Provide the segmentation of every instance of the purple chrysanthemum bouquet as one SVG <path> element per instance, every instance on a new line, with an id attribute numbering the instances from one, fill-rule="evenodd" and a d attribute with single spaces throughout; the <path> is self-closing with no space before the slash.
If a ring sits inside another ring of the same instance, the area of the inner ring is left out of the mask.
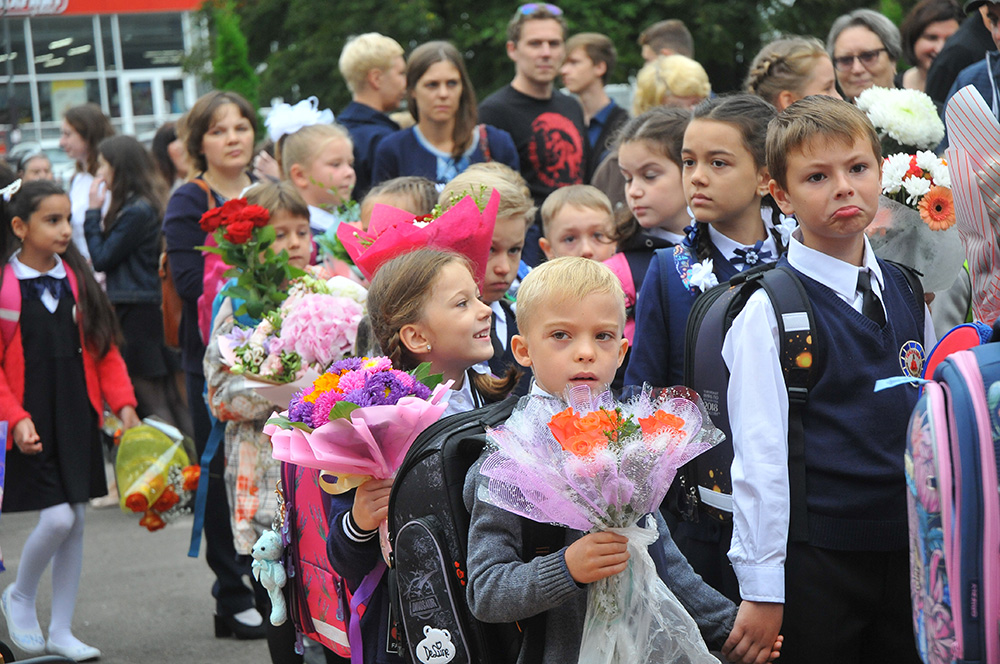
<path id="1" fill-rule="evenodd" d="M 348 358 L 333 363 L 327 371 L 293 396 L 286 411 L 271 417 L 263 431 L 271 437 L 274 459 L 322 470 L 323 487 L 331 493 L 342 493 L 370 479 L 392 478 L 413 441 L 428 426 L 439 418 L 446 408 L 445 395 L 451 383 L 442 384 L 440 375 L 430 375 L 427 363 L 409 373 L 393 369 L 388 357 Z"/>

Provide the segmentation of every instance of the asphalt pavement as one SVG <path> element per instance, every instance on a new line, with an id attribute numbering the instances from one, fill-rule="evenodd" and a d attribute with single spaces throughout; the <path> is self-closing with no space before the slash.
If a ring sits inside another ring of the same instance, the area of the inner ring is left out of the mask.
<path id="1" fill-rule="evenodd" d="M 97 509 L 87 507 L 84 538 L 84 565 L 73 625 L 76 637 L 102 650 L 104 664 L 268 664 L 270 660 L 265 640 L 240 641 L 233 638 L 215 639 L 213 623 L 214 601 L 210 594 L 212 575 L 204 559 L 204 545 L 199 559 L 187 557 L 192 517 L 184 517 L 153 534 L 138 525 L 138 516 L 123 513 L 116 507 Z M 0 574 L 0 590 L 13 582 L 25 540 L 37 523 L 37 512 L 3 514 L 0 518 L 0 546 L 6 571 Z M 47 570 L 40 583 L 37 606 L 43 632 L 47 634 L 51 603 L 51 573 Z M 10 644 L 5 622 L 0 615 L 0 639 Z M 14 650 L 17 659 L 28 659 L 24 653 Z"/>

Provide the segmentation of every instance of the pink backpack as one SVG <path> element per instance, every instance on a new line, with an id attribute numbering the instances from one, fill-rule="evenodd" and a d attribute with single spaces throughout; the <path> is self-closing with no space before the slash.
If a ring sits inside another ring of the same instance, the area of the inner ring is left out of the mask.
<path id="1" fill-rule="evenodd" d="M 341 657 L 350 657 L 347 629 L 350 607 L 351 594 L 342 578 L 333 569 L 328 558 L 327 549 L 329 497 L 319 486 L 319 471 L 287 463 L 282 463 L 282 481 L 286 511 L 283 539 L 286 543 L 285 563 L 290 589 L 289 615 L 296 627 L 297 632 L 321 644 Z"/>
<path id="2" fill-rule="evenodd" d="M 619 279 L 624 290 L 626 310 L 628 314 L 624 330 L 624 335 L 631 345 L 633 341 L 635 329 L 635 306 L 637 298 L 637 293 L 630 265 L 624 253 L 616 253 L 603 262 Z"/>

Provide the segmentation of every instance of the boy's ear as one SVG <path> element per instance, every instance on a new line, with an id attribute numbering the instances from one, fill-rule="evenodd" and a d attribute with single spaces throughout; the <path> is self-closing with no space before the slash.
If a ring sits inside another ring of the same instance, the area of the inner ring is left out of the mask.
<path id="1" fill-rule="evenodd" d="M 778 94 L 776 106 L 780 110 L 786 108 L 792 104 L 795 100 L 793 92 L 788 90 L 783 90 Z"/>
<path id="2" fill-rule="evenodd" d="M 515 59 L 514 56 L 516 49 L 516 43 L 512 41 L 506 41 L 506 51 L 508 56 L 512 61 Z"/>
<path id="3" fill-rule="evenodd" d="M 548 239 L 544 237 L 540 237 L 538 242 L 540 248 L 543 252 L 547 260 L 553 260 L 552 248 L 551 244 Z"/>
<path id="4" fill-rule="evenodd" d="M 365 78 L 368 88 L 376 91 L 380 89 L 383 71 L 374 67 L 368 71 Z"/>
<path id="5" fill-rule="evenodd" d="M 527 342 L 524 336 L 517 334 L 512 337 L 510 343 L 511 352 L 516 362 L 523 367 L 530 367 L 532 364 Z"/>
<path id="6" fill-rule="evenodd" d="M 401 327 L 399 332 L 400 342 L 405 347 L 415 356 L 419 356 L 428 352 L 429 341 L 425 335 L 422 327 L 418 324 L 408 324 Z"/>
<path id="7" fill-rule="evenodd" d="M 630 345 L 628 339 L 623 336 L 620 342 L 619 355 L 617 363 L 617 367 L 621 367 L 625 358 L 627 351 Z"/>
<path id="8" fill-rule="evenodd" d="M 781 212 L 787 216 L 794 214 L 794 208 L 787 195 L 787 192 L 778 184 L 776 180 L 771 179 L 768 186 L 770 193 L 776 202 Z"/>

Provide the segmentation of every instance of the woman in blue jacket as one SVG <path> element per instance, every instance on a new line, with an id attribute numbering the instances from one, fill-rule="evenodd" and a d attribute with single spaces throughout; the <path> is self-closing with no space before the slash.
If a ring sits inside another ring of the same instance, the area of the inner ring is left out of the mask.
<path id="1" fill-rule="evenodd" d="M 478 122 L 476 95 L 460 54 L 451 43 L 435 40 L 417 47 L 410 56 L 406 70 L 408 107 L 417 125 L 389 135 L 380 143 L 376 152 L 373 171 L 373 185 L 400 176 L 423 176 L 437 183 L 439 188 L 474 163 L 497 161 L 519 170 L 519 157 L 512 138 L 507 132 Z"/>

